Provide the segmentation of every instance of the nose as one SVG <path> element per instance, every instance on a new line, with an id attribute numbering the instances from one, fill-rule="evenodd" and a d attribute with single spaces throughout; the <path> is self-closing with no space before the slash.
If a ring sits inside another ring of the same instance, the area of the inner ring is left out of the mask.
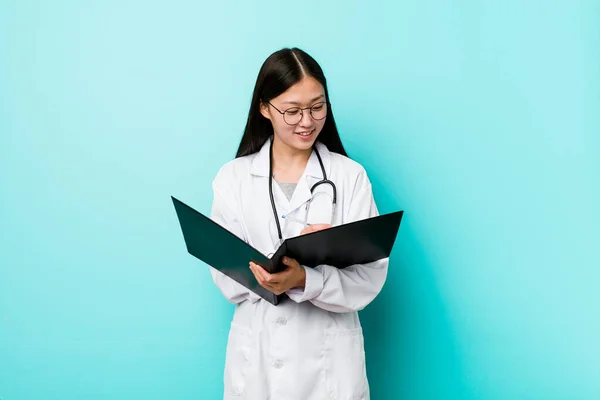
<path id="1" fill-rule="evenodd" d="M 302 110 L 302 117 L 299 123 L 300 126 L 303 127 L 307 128 L 312 126 L 313 120 L 312 116 L 310 113 L 310 109 L 305 109 L 307 110 Z"/>

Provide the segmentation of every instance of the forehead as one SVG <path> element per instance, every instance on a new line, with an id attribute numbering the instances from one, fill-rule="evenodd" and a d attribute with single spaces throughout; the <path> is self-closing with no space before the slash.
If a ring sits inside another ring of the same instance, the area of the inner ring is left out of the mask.
<path id="1" fill-rule="evenodd" d="M 291 104 L 304 104 L 324 98 L 324 89 L 320 82 L 311 77 L 305 77 L 299 82 L 292 86 L 286 91 L 274 99 L 282 103 Z"/>

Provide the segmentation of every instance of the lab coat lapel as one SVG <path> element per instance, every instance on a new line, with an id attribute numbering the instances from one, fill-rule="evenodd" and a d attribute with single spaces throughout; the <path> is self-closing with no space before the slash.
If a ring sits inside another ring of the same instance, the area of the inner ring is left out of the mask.
<path id="1" fill-rule="evenodd" d="M 304 205 L 311 199 L 312 195 L 310 189 L 317 180 L 321 178 L 322 173 L 318 158 L 313 149 L 302 176 L 299 181 L 293 196 L 290 202 L 290 211 L 295 210 L 299 207 Z M 327 151 L 325 147 L 319 143 L 317 143 L 319 153 L 323 159 L 324 147 L 326 152 Z"/>
<path id="2" fill-rule="evenodd" d="M 254 177 L 256 184 L 254 191 L 254 195 L 249 205 L 246 218 L 255 222 L 248 225 L 260 227 L 260 229 L 253 233 L 258 237 L 261 245 L 257 247 L 266 255 L 272 255 L 276 250 L 279 239 L 275 220 L 269 195 L 269 156 L 271 139 L 267 139 L 261 149 L 255 154 L 250 167 L 250 172 Z M 276 206 L 277 218 L 280 224 L 285 239 L 285 233 L 284 229 L 285 223 L 285 219 L 281 217 L 289 211 L 289 202 L 276 181 L 272 181 L 273 198 Z M 264 235 L 268 231 L 268 237 Z"/>
<path id="3" fill-rule="evenodd" d="M 273 180 L 273 194 L 277 209 L 279 220 L 284 232 L 285 221 L 281 216 L 291 213 L 301 207 L 305 207 L 308 201 L 310 201 L 312 196 L 310 189 L 316 182 L 323 178 L 323 174 L 316 154 L 313 150 L 292 197 L 289 201 L 286 197 L 277 183 Z M 271 137 L 264 144 L 261 149 L 256 155 L 252 163 L 250 173 L 258 177 L 264 177 L 268 183 L 269 171 L 269 157 Z M 331 213 L 331 202 L 329 197 L 317 196 L 310 208 L 309 218 L 311 222 L 320 222 L 329 221 Z M 315 144 L 316 145 L 328 176 L 330 175 L 331 165 L 331 156 L 326 146 L 319 142 Z M 326 190 L 322 185 L 317 188 L 315 192 Z M 298 213 L 299 218 L 304 216 L 304 210 Z M 268 191 L 268 184 L 266 190 Z"/>
<path id="4" fill-rule="evenodd" d="M 310 190 L 312 185 L 323 178 L 323 173 L 317 155 L 313 149 L 304 172 L 299 181 L 289 205 L 289 212 L 293 211 L 305 205 L 311 199 L 313 195 Z M 328 175 L 330 174 L 330 154 L 326 146 L 317 141 L 316 145 L 321 157 L 325 169 Z M 320 196 L 319 201 L 315 201 L 315 204 L 311 205 L 311 214 L 316 213 L 314 216 L 319 220 L 327 220 L 319 211 L 325 211 L 322 205 L 316 203 L 321 203 L 322 196 Z M 320 186 L 316 191 L 323 190 Z M 313 205 L 316 206 L 313 210 Z"/>
<path id="5" fill-rule="evenodd" d="M 305 172 L 299 180 L 295 190 L 289 204 L 289 212 L 293 211 L 306 204 L 311 198 L 311 194 L 309 185 L 308 178 Z"/>
<path id="6" fill-rule="evenodd" d="M 314 192 L 310 193 L 311 201 L 309 211 L 306 216 L 308 224 L 321 223 L 330 223 L 333 217 L 332 214 L 333 210 L 332 206 L 333 192 L 331 186 L 327 184 L 316 186 Z M 309 193 L 311 186 L 323 179 L 324 175 L 314 150 L 306 170 Z M 327 177 L 331 179 L 331 155 L 326 146 L 319 142 L 315 144 L 321 158 Z"/>

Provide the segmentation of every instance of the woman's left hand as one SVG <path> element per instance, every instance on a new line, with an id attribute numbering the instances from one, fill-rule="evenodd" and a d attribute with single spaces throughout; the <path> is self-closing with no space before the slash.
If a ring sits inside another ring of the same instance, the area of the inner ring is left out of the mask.
<path id="1" fill-rule="evenodd" d="M 277 295 L 279 295 L 294 287 L 305 287 L 306 273 L 303 267 L 295 260 L 285 256 L 282 261 L 287 267 L 286 269 L 280 272 L 272 274 L 268 272 L 263 268 L 260 265 L 250 262 L 250 268 L 260 285 L 266 289 Z"/>

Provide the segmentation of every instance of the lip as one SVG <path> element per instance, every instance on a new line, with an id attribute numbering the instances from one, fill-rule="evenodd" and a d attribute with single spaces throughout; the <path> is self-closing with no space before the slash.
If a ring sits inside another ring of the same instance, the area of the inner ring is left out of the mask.
<path id="1" fill-rule="evenodd" d="M 314 133 L 314 129 L 309 131 L 310 133 L 307 135 L 302 135 L 301 133 L 295 132 L 295 134 L 299 136 L 301 140 L 309 140 L 313 137 Z"/>

